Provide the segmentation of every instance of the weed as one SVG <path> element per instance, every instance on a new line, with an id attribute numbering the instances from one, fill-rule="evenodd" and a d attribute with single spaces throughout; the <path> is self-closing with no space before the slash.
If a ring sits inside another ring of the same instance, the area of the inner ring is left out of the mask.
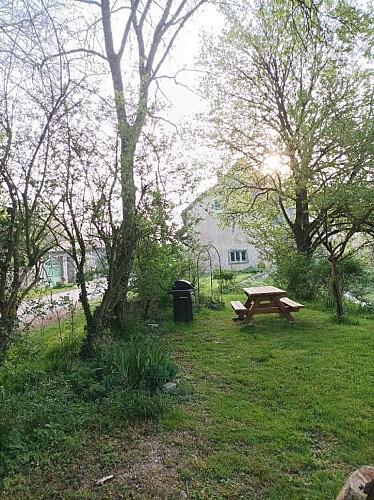
<path id="1" fill-rule="evenodd" d="M 119 385 L 125 387 L 134 389 L 143 388 L 154 392 L 162 387 L 164 383 L 174 378 L 177 373 L 177 368 L 166 351 L 161 346 L 157 345 L 145 338 L 138 338 L 124 344 L 115 344 L 108 347 L 103 353 L 102 361 L 104 373 L 108 386 Z"/>
<path id="2" fill-rule="evenodd" d="M 81 361 L 78 356 L 83 330 L 79 314 L 74 320 L 74 329 L 70 321 L 45 328 L 41 342 L 40 331 L 19 338 L 10 351 L 7 362 L 0 369 L 0 476 L 5 479 L 3 486 L 7 484 L 7 477 L 32 464 L 42 462 L 44 457 L 58 454 L 64 449 L 72 450 L 80 447 L 86 436 L 96 430 L 108 431 L 122 426 L 126 421 L 155 419 L 169 408 L 172 397 L 159 390 L 164 382 L 174 377 L 178 370 L 166 350 L 138 334 L 133 340 L 110 345 L 102 349 L 97 358 L 90 361 Z M 116 456 L 114 452 L 102 459 L 108 465 L 116 463 Z"/>

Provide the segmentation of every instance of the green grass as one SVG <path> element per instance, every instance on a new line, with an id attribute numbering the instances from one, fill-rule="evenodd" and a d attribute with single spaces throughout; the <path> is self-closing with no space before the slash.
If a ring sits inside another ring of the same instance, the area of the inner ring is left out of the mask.
<path id="1" fill-rule="evenodd" d="M 77 288 L 77 285 L 74 283 L 68 283 L 62 285 L 58 287 L 44 287 L 36 288 L 30 291 L 27 295 L 26 300 L 41 298 L 46 296 L 60 293 L 72 290 Z"/>
<path id="2" fill-rule="evenodd" d="M 374 321 L 361 319 L 356 326 L 332 324 L 329 314 L 308 309 L 298 314 L 298 323 L 292 325 L 274 315 L 255 317 L 255 326 L 245 327 L 227 321 L 230 314 L 227 309 L 202 317 L 182 333 L 178 333 L 174 338 L 185 372 L 193 382 L 200 397 L 199 404 L 190 406 L 189 420 L 197 422 L 196 434 L 205 436 L 207 448 L 201 457 L 205 466 L 191 467 L 194 478 L 191 488 L 199 498 L 204 498 L 206 485 L 215 482 L 212 487 L 212 496 L 254 498 L 334 498 L 348 472 L 360 466 L 374 461 L 374 437 L 372 431 L 374 363 L 372 330 Z"/>
<path id="3" fill-rule="evenodd" d="M 27 451 L 21 435 L 19 441 L 15 438 L 1 498 L 179 498 L 182 490 L 195 499 L 241 498 L 246 499 L 334 499 L 349 473 L 362 465 L 374 463 L 374 435 L 372 431 L 374 366 L 374 317 L 354 318 L 353 324 L 337 325 L 331 319 L 331 313 L 321 312 L 311 304 L 296 315 L 297 323 L 291 324 L 275 315 L 254 316 L 254 326 L 244 327 L 230 320 L 234 315 L 229 307 L 219 311 L 201 310 L 190 324 L 162 323 L 158 331 L 150 330 L 149 335 L 158 336 L 169 345 L 181 370 L 181 383 L 176 393 L 169 397 L 175 402 L 168 411 L 159 400 L 161 419 L 128 424 L 128 418 L 121 420 L 118 405 L 135 404 L 114 398 L 95 397 L 95 386 L 86 392 L 85 381 L 91 368 L 76 359 L 73 350 L 65 348 L 72 356 L 67 367 L 61 359 L 63 345 L 58 328 L 44 331 L 42 345 L 33 358 L 14 369 L 15 357 L 7 372 L 2 374 L 3 402 L 13 404 L 15 415 L 38 428 L 33 442 L 30 436 Z M 112 473 L 115 478 L 99 488 L 96 479 Z M 71 382 L 73 373 L 81 391 L 71 391 Z M 226 303 L 241 294 L 223 296 Z M 38 416 L 44 421 L 42 427 L 34 420 Z M 141 398 L 134 408 L 146 404 Z M 74 334 L 82 330 L 79 322 Z M 65 335 L 69 339 L 69 327 Z"/>

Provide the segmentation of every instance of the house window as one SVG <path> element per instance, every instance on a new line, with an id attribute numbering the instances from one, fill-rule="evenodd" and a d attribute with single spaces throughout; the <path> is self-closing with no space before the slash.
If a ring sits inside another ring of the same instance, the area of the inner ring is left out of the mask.
<path id="1" fill-rule="evenodd" d="M 235 264 L 244 263 L 248 262 L 247 250 L 230 250 L 229 255 L 229 263 L 231 264 Z"/>
<path id="2" fill-rule="evenodd" d="M 219 200 L 215 199 L 214 199 L 212 204 L 212 208 L 214 212 L 221 212 L 222 210 L 222 206 Z"/>

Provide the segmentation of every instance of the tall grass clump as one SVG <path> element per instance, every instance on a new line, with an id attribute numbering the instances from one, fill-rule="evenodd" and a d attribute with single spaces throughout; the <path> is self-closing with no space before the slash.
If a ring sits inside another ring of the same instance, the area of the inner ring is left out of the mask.
<path id="1" fill-rule="evenodd" d="M 160 345 L 156 345 L 155 342 L 144 337 L 140 337 L 124 343 L 120 343 L 112 345 L 106 348 L 102 355 L 104 373 L 106 380 L 109 385 L 119 385 L 125 388 L 132 389 L 145 389 L 154 392 L 162 388 L 164 383 L 171 380 L 176 376 L 178 369 L 167 351 Z"/>

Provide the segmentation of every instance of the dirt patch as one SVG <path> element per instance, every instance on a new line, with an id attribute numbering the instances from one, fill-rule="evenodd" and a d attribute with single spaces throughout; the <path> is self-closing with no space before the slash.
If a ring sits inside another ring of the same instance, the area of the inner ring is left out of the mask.
<path id="1" fill-rule="evenodd" d="M 137 442 L 135 453 L 130 453 L 131 459 L 127 462 L 126 467 L 117 471 L 116 478 L 116 483 L 122 483 L 127 485 L 142 498 L 150 498 L 157 499 L 174 498 L 178 497 L 183 486 L 180 482 L 176 466 L 179 461 L 179 454 L 177 448 L 161 442 L 160 439 L 153 437 L 146 437 Z"/>

